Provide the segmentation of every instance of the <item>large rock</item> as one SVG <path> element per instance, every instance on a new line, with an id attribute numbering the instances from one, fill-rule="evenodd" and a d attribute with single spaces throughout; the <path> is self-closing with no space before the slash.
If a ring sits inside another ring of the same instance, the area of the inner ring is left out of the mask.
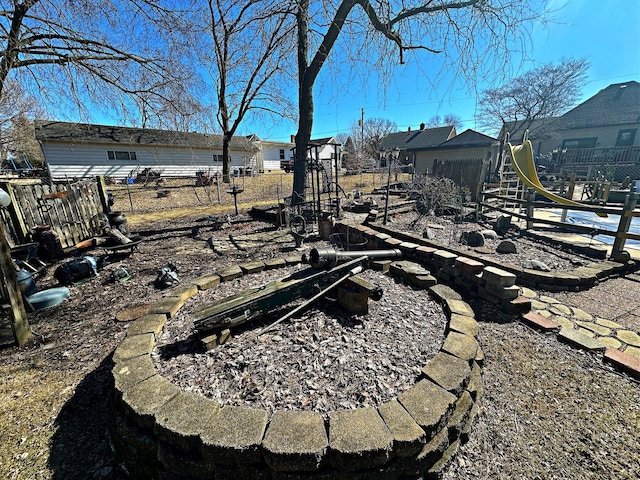
<path id="1" fill-rule="evenodd" d="M 515 243 L 509 240 L 504 240 L 497 246 L 496 250 L 498 253 L 505 254 L 513 254 L 517 253 L 517 249 Z"/>
<path id="2" fill-rule="evenodd" d="M 505 235 L 509 230 L 511 226 L 511 222 L 512 218 L 510 215 L 502 215 L 497 218 L 494 226 L 494 230 L 500 235 Z"/>
<path id="3" fill-rule="evenodd" d="M 480 247 L 484 245 L 485 241 L 484 236 L 479 232 L 462 232 L 462 240 L 467 243 L 470 247 Z"/>

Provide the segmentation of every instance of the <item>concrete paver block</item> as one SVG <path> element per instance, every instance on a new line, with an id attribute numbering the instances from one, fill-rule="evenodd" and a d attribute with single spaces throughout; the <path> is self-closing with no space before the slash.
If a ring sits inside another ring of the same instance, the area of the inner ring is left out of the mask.
<path id="1" fill-rule="evenodd" d="M 455 409 L 447 425 L 449 430 L 449 439 L 458 439 L 470 415 L 474 402 L 469 392 L 465 391 L 458 399 L 455 404 Z"/>
<path id="2" fill-rule="evenodd" d="M 329 414 L 329 463 L 335 468 L 346 471 L 370 468 L 383 465 L 391 458 L 393 447 L 393 436 L 375 408 L 360 408 L 359 409 L 334 411 Z"/>
<path id="3" fill-rule="evenodd" d="M 261 261 L 255 261 L 251 262 L 244 263 L 239 265 L 244 274 L 251 274 L 260 272 L 265 269 L 265 264 Z"/>
<path id="4" fill-rule="evenodd" d="M 167 320 L 167 316 L 164 314 L 147 314 L 134 321 L 127 329 L 127 336 L 139 335 L 141 334 L 150 333 L 156 336 L 162 331 Z"/>
<path id="5" fill-rule="evenodd" d="M 201 433 L 203 453 L 207 456 L 211 456 L 216 464 L 223 465 L 246 465 L 260 462 L 261 458 L 259 447 L 262 441 L 268 420 L 267 412 L 263 410 L 245 407 L 225 406 L 213 416 Z"/>
<path id="6" fill-rule="evenodd" d="M 416 422 L 426 432 L 428 441 L 446 424 L 452 412 L 452 407 L 456 399 L 454 395 L 429 380 L 420 380 L 419 382 L 398 396 L 398 400 Z"/>
<path id="7" fill-rule="evenodd" d="M 540 314 L 533 311 L 531 311 L 521 316 L 522 320 L 529 325 L 537 329 L 544 331 L 550 331 L 558 329 L 560 325 Z"/>
<path id="8" fill-rule="evenodd" d="M 240 266 L 232 266 L 221 270 L 216 272 L 222 282 L 227 282 L 232 280 L 243 276 L 243 272 Z M 281 261 L 284 263 L 284 260 Z"/>
<path id="9" fill-rule="evenodd" d="M 465 388 L 468 382 L 471 371 L 468 361 L 464 360 L 441 351 L 436 354 L 422 369 L 422 373 L 429 379 L 449 392 L 459 395 Z"/>
<path id="10" fill-rule="evenodd" d="M 162 297 L 175 297 L 179 298 L 183 301 L 193 297 L 198 294 L 198 288 L 196 284 L 190 283 L 184 283 L 167 289 L 162 292 Z"/>
<path id="11" fill-rule="evenodd" d="M 206 290 L 212 288 L 214 288 L 219 285 L 220 281 L 219 275 L 215 274 L 209 274 L 197 278 L 191 281 L 194 284 L 201 290 Z"/>
<path id="12" fill-rule="evenodd" d="M 602 344 L 595 339 L 581 333 L 574 329 L 563 327 L 558 334 L 558 338 L 580 348 L 587 350 L 603 350 L 606 348 Z"/>
<path id="13" fill-rule="evenodd" d="M 275 258 L 271 259 L 267 259 L 265 261 L 264 259 L 265 269 L 268 270 L 285 267 L 286 266 L 286 262 L 284 258 Z"/>
<path id="14" fill-rule="evenodd" d="M 640 335 L 632 331 L 628 330 L 619 330 L 616 334 L 617 338 L 626 343 L 632 346 L 640 347 Z"/>
<path id="15" fill-rule="evenodd" d="M 144 355 L 120 361 L 115 364 L 112 370 L 114 381 L 116 394 L 120 396 L 122 392 L 127 391 L 135 385 L 155 375 L 156 371 L 149 355 Z"/>
<path id="16" fill-rule="evenodd" d="M 458 300 L 462 301 L 462 296 L 450 287 L 446 285 L 442 284 L 438 284 L 429 288 L 429 293 L 432 297 L 438 301 L 443 302 L 448 299 L 451 300 Z"/>
<path id="17" fill-rule="evenodd" d="M 426 434 L 397 400 L 392 400 L 379 406 L 378 410 L 394 438 L 394 454 L 399 457 L 410 457 L 418 454 L 422 449 L 426 440 Z"/>
<path id="18" fill-rule="evenodd" d="M 174 316 L 184 304 L 184 300 L 179 297 L 163 297 L 162 299 L 152 304 L 150 308 L 149 313 L 154 313 L 165 314 L 170 318 Z"/>
<path id="19" fill-rule="evenodd" d="M 482 273 L 482 277 L 487 283 L 503 287 L 509 287 L 514 285 L 516 280 L 516 275 L 507 271 L 491 266 L 484 268 Z"/>
<path id="20" fill-rule="evenodd" d="M 327 459 L 328 439 L 322 416 L 316 412 L 300 411 L 287 411 L 281 410 L 275 412 L 269 424 L 262 444 L 264 458 L 271 468 L 277 471 L 286 472 L 290 471 L 307 472 L 318 470 Z"/>
<path id="21" fill-rule="evenodd" d="M 126 359 L 144 355 L 149 355 L 153 348 L 155 341 L 155 335 L 149 333 L 138 335 L 129 335 L 123 339 L 114 352 L 113 359 L 116 363 Z"/>
<path id="22" fill-rule="evenodd" d="M 604 354 L 604 360 L 615 365 L 628 373 L 635 378 L 640 379 L 640 358 L 635 357 L 621 352 L 617 349 L 607 348 Z"/>
<path id="23" fill-rule="evenodd" d="M 473 360 L 476 358 L 478 347 L 478 342 L 474 337 L 453 331 L 448 333 L 443 345 L 442 350 L 464 360 L 469 361 Z"/>
<path id="24" fill-rule="evenodd" d="M 444 303 L 445 311 L 447 315 L 451 315 L 456 314 L 473 318 L 475 318 L 475 314 L 470 306 L 465 302 L 461 300 L 450 299 L 446 298 Z"/>
<path id="25" fill-rule="evenodd" d="M 139 426 L 146 428 L 152 428 L 154 421 L 154 413 L 162 406 L 180 393 L 180 389 L 159 375 L 154 375 L 131 388 L 125 391 L 122 396 L 124 404 L 128 414 L 132 417 Z"/>
<path id="26" fill-rule="evenodd" d="M 475 337 L 478 335 L 479 330 L 479 326 L 477 321 L 473 318 L 469 316 L 462 315 L 456 314 L 452 314 L 449 320 L 448 329 L 461 333 Z"/>
<path id="27" fill-rule="evenodd" d="M 175 447 L 188 452 L 195 452 L 199 446 L 199 435 L 203 430 L 205 426 L 220 410 L 220 404 L 192 392 L 182 392 L 158 408 L 155 414 L 156 422 L 154 426 L 154 430 L 158 437 Z"/>

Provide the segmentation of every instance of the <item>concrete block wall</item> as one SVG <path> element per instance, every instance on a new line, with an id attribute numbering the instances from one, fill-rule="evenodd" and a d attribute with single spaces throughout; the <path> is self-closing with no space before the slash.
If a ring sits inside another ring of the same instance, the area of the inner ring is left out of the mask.
<path id="1" fill-rule="evenodd" d="M 222 281 L 246 274 L 254 268 L 233 268 L 199 278 L 168 291 L 153 305 L 152 312 L 134 321 L 113 356 L 114 389 L 110 434 L 122 470 L 134 478 L 220 479 L 226 478 L 261 479 L 399 478 L 436 476 L 447 468 L 460 443 L 467 440 L 479 411 L 478 403 L 482 395 L 481 370 L 483 355 L 477 341 L 478 326 L 471 308 L 449 287 L 437 284 L 418 264 L 395 265 L 393 271 L 441 302 L 448 319 L 445 341 L 437 355 L 425 364 L 414 385 L 394 399 L 376 408 L 363 408 L 331 412 L 326 422 L 320 414 L 308 411 L 276 411 L 272 416 L 260 409 L 223 405 L 191 392 L 183 391 L 158 374 L 150 357 L 155 341 L 166 323 L 190 297 L 207 288 L 214 288 Z M 417 246 L 404 246 L 417 251 Z"/>

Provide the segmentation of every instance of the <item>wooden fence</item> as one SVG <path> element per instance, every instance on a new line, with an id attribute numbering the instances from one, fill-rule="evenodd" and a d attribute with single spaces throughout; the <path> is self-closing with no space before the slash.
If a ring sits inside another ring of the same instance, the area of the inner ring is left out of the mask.
<path id="1" fill-rule="evenodd" d="M 40 183 L 22 184 L 11 182 L 0 182 L 0 188 L 4 189 L 11 196 L 11 205 L 0 210 L 0 215 L 10 247 L 31 242 L 35 227 L 48 224 L 58 235 L 63 248 L 71 247 L 83 240 L 93 237 L 96 233 L 94 229 L 97 216 L 108 210 L 106 189 L 102 177 L 97 179 L 49 184 Z"/>
<path id="2" fill-rule="evenodd" d="M 459 186 L 464 188 L 468 188 L 474 201 L 478 198 L 485 173 L 486 166 L 483 162 L 482 158 L 466 158 L 462 159 L 448 159 L 438 162 L 434 167 L 432 175 L 446 177 L 452 180 Z"/>
<path id="3" fill-rule="evenodd" d="M 640 241 L 640 234 L 629 233 L 631 222 L 634 217 L 640 217 L 640 210 L 636 210 L 638 195 L 632 192 L 628 195 L 622 208 L 618 207 L 594 206 L 587 205 L 581 206 L 572 206 L 568 208 L 557 203 L 541 202 L 535 201 L 535 192 L 530 190 L 525 200 L 511 197 L 506 197 L 483 191 L 480 207 L 484 210 L 494 210 L 526 221 L 527 228 L 532 229 L 534 223 L 540 223 L 573 231 L 593 236 L 600 235 L 614 237 L 612 253 L 623 252 L 626 239 Z M 619 215 L 620 220 L 616 231 L 590 226 L 566 223 L 549 219 L 535 218 L 535 208 L 554 209 L 563 209 L 563 218 L 567 210 L 584 211 L 596 214 Z M 492 201 L 507 202 L 520 206 L 515 209 L 506 209 L 495 205 Z"/>

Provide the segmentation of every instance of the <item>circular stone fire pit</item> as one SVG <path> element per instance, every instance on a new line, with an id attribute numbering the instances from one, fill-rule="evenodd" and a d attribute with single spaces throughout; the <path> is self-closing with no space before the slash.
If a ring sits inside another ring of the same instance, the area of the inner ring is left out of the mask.
<path id="1" fill-rule="evenodd" d="M 151 306 L 149 313 L 130 325 L 126 337 L 115 351 L 113 372 L 115 385 L 111 434 L 122 468 L 134 476 L 153 478 L 336 478 L 393 478 L 434 474 L 445 469 L 461 441 L 467 438 L 478 410 L 477 403 L 482 391 L 481 371 L 482 354 L 476 339 L 478 328 L 473 311 L 452 289 L 429 280 L 418 264 L 401 261 L 390 264 L 390 271 L 415 287 L 428 287 L 428 294 L 441 303 L 446 320 L 444 341 L 417 373 L 412 386 L 378 403 L 367 403 L 367 394 L 358 408 L 329 409 L 324 415 L 312 406 L 290 410 L 277 406 L 271 408 L 229 404 L 222 398 L 214 400 L 194 392 L 195 386 L 178 386 L 153 364 L 154 346 L 163 333 L 168 318 L 176 317 L 187 299 L 194 297 L 201 291 L 216 287 L 224 276 L 209 275 L 167 291 L 162 299 Z M 414 290 L 414 295 L 426 295 L 424 291 Z"/>

